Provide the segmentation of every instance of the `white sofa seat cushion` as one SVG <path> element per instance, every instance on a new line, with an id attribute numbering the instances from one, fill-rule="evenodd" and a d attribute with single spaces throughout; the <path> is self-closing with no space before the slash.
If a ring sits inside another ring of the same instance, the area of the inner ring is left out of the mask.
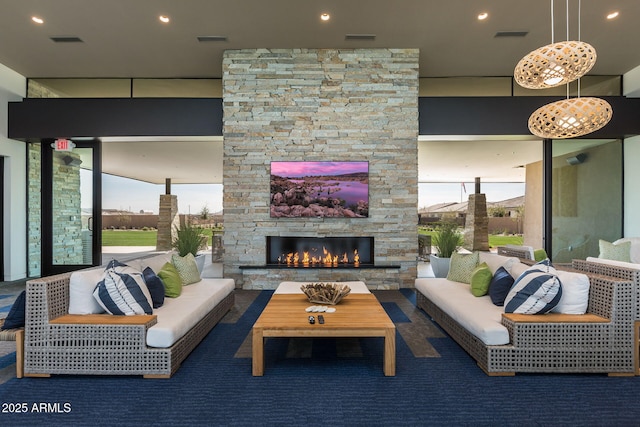
<path id="1" fill-rule="evenodd" d="M 636 263 L 631 263 L 622 261 L 618 261 L 605 259 L 594 257 L 587 257 L 585 261 L 592 262 L 602 264 L 606 264 L 614 266 L 635 269 L 640 269 L 640 264 Z"/>
<path id="2" fill-rule="evenodd" d="M 235 283 L 233 279 L 202 279 L 201 281 L 184 287 L 180 296 L 176 298 L 166 298 L 163 306 L 153 312 L 157 315 L 157 323 L 147 331 L 146 344 L 151 347 L 168 348 L 176 342 L 198 323 L 201 319 L 235 289 Z"/>
<path id="3" fill-rule="evenodd" d="M 469 285 L 440 278 L 424 278 L 415 280 L 415 289 L 427 297 L 436 305 L 460 325 L 487 345 L 502 345 L 510 343 L 508 331 L 501 323 L 503 307 L 494 306 L 489 296 L 476 297 L 470 292 Z"/>
<path id="4" fill-rule="evenodd" d="M 286 282 L 281 282 L 274 292 L 274 294 L 302 294 L 301 286 L 305 284 L 314 283 L 313 281 L 302 282 L 284 281 Z M 336 283 L 342 285 L 348 285 L 351 289 L 350 293 L 358 294 L 366 293 L 370 293 L 370 292 L 365 283 L 361 281 L 347 281 L 343 282 L 326 282 L 329 283 Z"/>

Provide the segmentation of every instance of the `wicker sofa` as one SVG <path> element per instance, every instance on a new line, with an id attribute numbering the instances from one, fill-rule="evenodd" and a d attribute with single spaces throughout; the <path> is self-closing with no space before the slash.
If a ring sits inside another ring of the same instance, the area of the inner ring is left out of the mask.
<path id="1" fill-rule="evenodd" d="M 196 323 L 181 336 L 176 336 L 175 342 L 166 348 L 152 347 L 147 344 L 147 332 L 158 323 L 165 309 L 169 311 L 164 315 L 176 316 L 175 310 L 166 309 L 168 304 L 155 310 L 153 315 L 114 316 L 107 314 L 69 314 L 70 286 L 71 272 L 27 281 L 26 319 L 24 353 L 24 377 L 47 377 L 54 374 L 115 375 L 142 375 L 146 378 L 169 378 L 190 353 L 229 310 L 234 304 L 234 283 L 232 279 L 214 278 L 203 278 L 201 282 L 188 286 L 198 287 L 200 292 L 212 292 L 207 308 L 194 306 L 184 312 L 186 317 L 194 312 L 199 312 L 196 319 L 191 318 L 191 323 Z M 180 323 L 182 319 L 173 319 Z"/>
<path id="2" fill-rule="evenodd" d="M 601 267 L 585 266 L 578 260 L 570 270 L 582 272 L 588 276 L 590 284 L 588 306 L 584 315 L 570 314 L 522 315 L 502 314 L 500 321 L 508 332 L 508 343 L 490 346 L 456 320 L 460 313 L 451 313 L 451 304 L 437 304 L 433 300 L 445 301 L 453 295 L 444 283 L 429 287 L 438 298 L 428 296 L 420 289 L 426 289 L 430 281 L 444 279 L 416 278 L 417 305 L 427 313 L 462 347 L 474 358 L 481 369 L 491 376 L 513 375 L 517 372 L 594 373 L 606 373 L 610 375 L 635 375 L 633 325 L 638 314 L 637 285 L 631 272 L 609 268 L 605 271 Z M 483 308 L 480 300 L 473 311 L 467 309 L 462 316 L 473 316 L 484 310 L 491 310 L 492 303 L 488 297 L 482 297 L 487 305 Z"/>

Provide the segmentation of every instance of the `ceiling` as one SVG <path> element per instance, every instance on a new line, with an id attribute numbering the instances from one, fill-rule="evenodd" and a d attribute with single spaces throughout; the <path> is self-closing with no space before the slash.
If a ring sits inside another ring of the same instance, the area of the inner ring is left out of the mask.
<path id="1" fill-rule="evenodd" d="M 223 158 L 223 146 L 222 137 L 190 137 L 172 138 L 111 137 L 102 139 L 102 172 L 117 176 L 125 177 L 156 184 L 165 184 L 165 179 L 170 177 L 172 184 L 222 184 Z"/>
<path id="2" fill-rule="evenodd" d="M 256 48 L 372 48 L 380 47 L 420 48 L 420 77 L 511 76 L 516 63 L 529 51 L 551 42 L 551 1 L 471 0 L 241 0 L 231 1 L 209 0 L 108 0 L 103 1 L 69 0 L 0 0 L 0 63 L 29 78 L 75 77 L 80 78 L 221 78 L 223 52 L 227 49 Z M 222 141 L 214 137 L 161 139 L 119 138 L 103 139 L 103 171 L 163 185 L 169 174 L 174 183 L 222 183 Z M 419 144 L 420 181 L 461 181 L 484 175 L 487 180 L 524 181 L 524 170 L 517 166 L 541 159 L 541 147 L 529 137 L 518 137 L 518 144 L 496 139 L 463 137 L 459 142 L 421 140 Z M 640 24 L 640 0 L 582 0 L 581 38 L 595 47 L 599 57 L 590 75 L 620 75 L 640 65 Z M 556 0 L 554 10 L 554 40 L 566 40 L 566 1 Z M 577 38 L 578 0 L 570 0 L 570 39 Z M 525 32 L 524 37 L 497 37 L 498 32 Z M 53 42 L 54 37 L 78 37 L 82 42 Z M 202 36 L 225 36 L 223 41 L 197 41 Z M 347 35 L 376 35 L 370 40 L 347 39 Z M 158 15 L 166 15 L 171 19 L 167 25 L 159 22 Z M 606 14 L 619 10 L 620 16 L 607 21 Z M 322 13 L 330 13 L 331 19 L 325 23 L 319 19 Z M 43 18 L 44 24 L 37 24 L 30 20 L 33 15 Z M 488 12 L 488 18 L 482 21 L 476 19 L 480 12 Z"/>
<path id="3" fill-rule="evenodd" d="M 75 0 L 0 0 L 0 63 L 29 78 L 63 77 L 220 78 L 223 51 L 227 49 L 254 48 L 370 48 L 380 47 L 420 48 L 420 77 L 477 76 L 510 76 L 518 60 L 531 50 L 551 42 L 550 1 L 479 0 L 238 0 L 234 1 L 208 0 L 113 0 L 97 1 Z M 640 2 L 636 0 L 582 0 L 581 38 L 594 46 L 598 53 L 598 59 L 590 75 L 621 75 L 640 64 L 640 50 L 636 47 L 640 36 Z M 554 9 L 556 41 L 566 39 L 566 2 L 557 0 Z M 570 38 L 577 38 L 578 0 L 570 0 Z M 82 43 L 54 43 L 50 37 L 78 37 Z M 496 32 L 527 31 L 525 37 L 496 37 Z M 375 40 L 346 40 L 346 34 L 375 35 Z M 198 42 L 200 36 L 226 36 L 226 41 Z M 609 21 L 604 17 L 613 10 L 621 12 L 617 18 Z M 332 18 L 328 22 L 320 21 L 320 13 L 329 13 Z M 29 19 L 36 14 L 45 22 L 37 25 Z M 162 14 L 171 18 L 168 24 L 161 23 L 157 17 Z M 489 14 L 487 19 L 479 21 L 476 16 L 483 11 Z"/>

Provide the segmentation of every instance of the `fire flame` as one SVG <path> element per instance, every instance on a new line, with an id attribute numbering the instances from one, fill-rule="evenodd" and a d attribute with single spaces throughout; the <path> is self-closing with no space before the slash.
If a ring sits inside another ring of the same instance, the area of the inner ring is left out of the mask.
<path id="1" fill-rule="evenodd" d="M 302 264 L 305 266 L 321 264 L 327 266 L 336 266 L 339 264 L 346 264 L 353 263 L 355 267 L 360 265 L 360 257 L 357 250 L 354 250 L 352 257 L 350 258 L 348 253 L 346 252 L 341 255 L 337 254 L 333 254 L 324 247 L 322 250 L 322 255 L 312 256 L 309 251 L 302 251 L 302 253 L 293 253 L 293 252 L 285 254 L 278 258 L 278 262 L 283 262 L 288 265 L 295 265 Z"/>

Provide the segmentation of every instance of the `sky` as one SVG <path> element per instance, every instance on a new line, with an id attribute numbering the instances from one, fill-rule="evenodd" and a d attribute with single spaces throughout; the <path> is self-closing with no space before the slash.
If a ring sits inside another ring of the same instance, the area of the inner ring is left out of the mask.
<path id="1" fill-rule="evenodd" d="M 296 177 L 326 175 L 335 175 L 359 172 L 368 172 L 368 162 L 365 161 L 361 162 L 308 162 L 299 161 L 295 162 L 271 162 L 271 174 L 286 177 Z"/>
<path id="2" fill-rule="evenodd" d="M 159 205 L 159 195 L 164 193 L 164 184 L 159 185 L 103 174 L 103 198 L 102 205 L 104 209 L 112 209 L 125 210 L 133 212 L 150 211 L 157 214 Z M 178 207 L 179 213 L 188 214 L 196 214 L 201 212 L 205 205 L 211 214 L 222 210 L 222 197 L 223 186 L 219 184 L 204 184 L 194 185 L 172 184 L 172 194 L 178 195 Z M 473 193 L 475 184 L 471 182 L 466 182 L 463 187 L 461 183 L 419 183 L 418 206 L 421 208 L 445 202 L 459 202 L 468 200 L 468 195 Z M 481 191 L 486 194 L 488 202 L 495 202 L 525 195 L 525 183 L 482 183 Z M 90 194 L 89 179 L 82 179 L 83 195 Z"/>
<path id="3" fill-rule="evenodd" d="M 468 196 L 475 191 L 475 182 L 466 182 L 463 187 L 462 183 L 419 183 L 418 203 L 419 209 L 441 203 L 448 202 L 463 202 L 468 200 Z M 509 199 L 525 195 L 525 183 L 481 183 L 481 192 L 486 194 L 487 202 L 495 202 Z"/>
<path id="4" fill-rule="evenodd" d="M 165 192 L 165 184 L 152 184 L 126 178 L 103 174 L 102 179 L 102 209 L 113 209 L 124 210 L 134 212 L 151 211 L 157 215 L 159 208 L 159 196 Z M 222 210 L 222 184 L 172 184 L 171 193 L 178 196 L 178 211 L 182 214 L 198 214 L 206 206 L 211 214 Z"/>

